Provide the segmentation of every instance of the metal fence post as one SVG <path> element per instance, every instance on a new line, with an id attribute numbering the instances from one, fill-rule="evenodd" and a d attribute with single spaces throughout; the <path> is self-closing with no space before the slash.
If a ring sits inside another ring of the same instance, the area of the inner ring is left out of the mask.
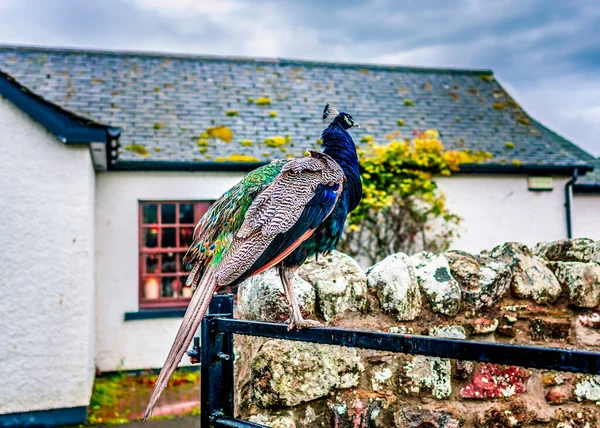
<path id="1" fill-rule="evenodd" d="M 233 318 L 233 294 L 214 296 L 208 312 L 202 322 L 200 335 L 201 339 L 200 359 L 201 365 L 201 428 L 209 428 L 215 417 L 224 416 L 233 418 L 234 404 L 234 372 L 233 333 L 215 332 L 213 325 L 216 317 L 225 318 Z"/>

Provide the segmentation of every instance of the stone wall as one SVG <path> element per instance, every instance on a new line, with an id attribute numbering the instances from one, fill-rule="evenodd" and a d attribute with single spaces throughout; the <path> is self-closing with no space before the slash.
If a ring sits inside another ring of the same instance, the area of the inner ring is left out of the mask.
<path id="1" fill-rule="evenodd" d="M 586 238 L 539 244 L 532 249 L 513 241 L 476 255 L 458 251 L 441 254 L 421 253 L 411 256 L 395 254 L 364 271 L 350 257 L 337 252 L 301 267 L 296 285 L 302 310 L 305 314 L 330 326 L 504 343 L 600 350 L 600 243 Z M 236 336 L 237 412 L 244 419 L 274 427 L 472 427 L 537 426 L 560 427 L 599 427 L 600 376 L 553 372 L 516 367 L 294 342 Z M 238 292 L 240 318 L 280 322 L 287 320 L 287 310 L 278 276 L 272 271 L 244 282 Z"/>

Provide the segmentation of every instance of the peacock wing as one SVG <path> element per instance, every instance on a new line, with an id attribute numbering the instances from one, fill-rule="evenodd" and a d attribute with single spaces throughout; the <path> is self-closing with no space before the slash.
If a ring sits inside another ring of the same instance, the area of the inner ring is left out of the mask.
<path id="1" fill-rule="evenodd" d="M 288 162 L 270 184 L 256 196 L 246 211 L 244 220 L 234 236 L 216 271 L 217 284 L 223 285 L 237 283 L 246 278 L 276 264 L 306 240 L 331 212 L 343 188 L 344 173 L 340 166 L 330 157 L 322 153 L 311 151 L 310 156 Z"/>
<path id="2" fill-rule="evenodd" d="M 231 244 L 232 240 L 244 221 L 247 210 L 255 199 L 279 174 L 287 161 L 277 160 L 250 172 L 238 183 L 226 192 L 216 201 L 212 205 L 197 224 L 194 233 L 195 238 L 184 258 L 185 263 L 194 266 L 185 284 L 191 285 L 196 283 L 210 265 L 218 263 Z"/>

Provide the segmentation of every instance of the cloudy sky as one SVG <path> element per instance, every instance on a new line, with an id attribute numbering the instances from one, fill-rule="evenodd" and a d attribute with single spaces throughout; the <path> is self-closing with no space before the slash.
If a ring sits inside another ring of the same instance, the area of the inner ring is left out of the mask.
<path id="1" fill-rule="evenodd" d="M 272 57 L 443 67 L 492 68 L 501 82 L 532 116 L 595 155 L 600 156 L 600 1 L 596 0 L 387 0 L 360 1 L 211 0 L 0 0 L 0 43 L 93 48 Z"/>

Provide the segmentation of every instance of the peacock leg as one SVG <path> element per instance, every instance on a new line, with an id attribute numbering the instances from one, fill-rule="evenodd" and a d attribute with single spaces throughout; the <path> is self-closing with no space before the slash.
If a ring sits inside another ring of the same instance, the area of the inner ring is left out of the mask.
<path id="1" fill-rule="evenodd" d="M 288 330 L 295 328 L 302 329 L 300 328 L 317 327 L 323 326 L 318 321 L 310 320 L 305 320 L 302 315 L 299 307 L 293 285 L 293 281 L 295 274 L 295 269 L 286 268 L 280 265 L 279 268 L 279 272 L 283 287 L 285 296 L 288 302 L 290 310 L 290 316 Z"/>

